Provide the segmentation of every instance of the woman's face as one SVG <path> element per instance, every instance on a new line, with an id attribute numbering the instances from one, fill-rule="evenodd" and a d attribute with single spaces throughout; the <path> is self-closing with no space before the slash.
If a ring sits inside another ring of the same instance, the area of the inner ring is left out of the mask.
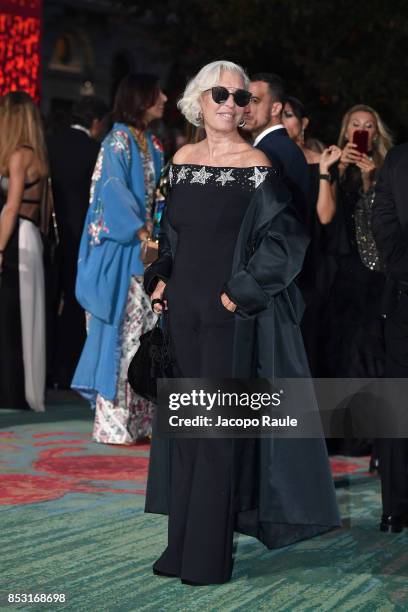
<path id="1" fill-rule="evenodd" d="M 356 130 L 364 130 L 368 131 L 368 150 L 371 151 L 373 146 L 373 140 L 376 136 L 378 131 L 375 118 L 370 112 L 364 111 L 356 111 L 351 114 L 347 127 L 345 135 L 347 140 L 350 142 L 353 142 L 353 135 Z"/>
<path id="2" fill-rule="evenodd" d="M 164 112 L 165 104 L 167 101 L 167 96 L 160 90 L 157 98 L 154 104 L 146 110 L 144 117 L 145 122 L 147 125 L 153 121 L 157 119 L 161 119 Z"/>
<path id="3" fill-rule="evenodd" d="M 300 141 L 303 129 L 304 129 L 303 122 L 297 118 L 292 109 L 291 105 L 288 103 L 286 103 L 282 115 L 282 122 L 288 133 L 290 138 L 296 142 Z"/>
<path id="4" fill-rule="evenodd" d="M 231 95 L 223 102 L 219 104 L 215 102 L 212 97 L 211 89 L 201 94 L 201 107 L 205 126 L 218 131 L 222 131 L 227 133 L 235 130 L 243 118 L 245 107 L 238 106 Z M 238 73 L 231 71 L 222 71 L 216 86 L 220 86 L 224 87 L 230 92 L 234 92 L 238 89 L 245 89 L 243 78 Z"/>

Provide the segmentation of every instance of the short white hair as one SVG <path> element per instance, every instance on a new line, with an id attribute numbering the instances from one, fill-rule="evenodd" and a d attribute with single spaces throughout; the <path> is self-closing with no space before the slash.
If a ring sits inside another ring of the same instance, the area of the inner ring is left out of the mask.
<path id="1" fill-rule="evenodd" d="M 232 62 L 220 60 L 222 61 L 215 61 L 206 65 L 189 81 L 183 94 L 177 105 L 179 109 L 189 122 L 198 127 L 202 125 L 200 99 L 201 94 L 205 91 L 217 85 L 222 71 L 237 72 L 243 80 L 246 90 L 249 85 L 249 77 L 242 67 Z"/>

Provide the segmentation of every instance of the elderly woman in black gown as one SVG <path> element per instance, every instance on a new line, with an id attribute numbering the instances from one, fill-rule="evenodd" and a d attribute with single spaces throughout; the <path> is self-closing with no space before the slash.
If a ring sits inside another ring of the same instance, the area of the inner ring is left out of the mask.
<path id="1" fill-rule="evenodd" d="M 293 282 L 302 266 L 307 240 L 291 206 L 290 196 L 277 178 L 266 156 L 242 140 L 237 128 L 243 124 L 244 107 L 249 103 L 248 79 L 242 68 L 229 62 L 215 62 L 204 67 L 188 84 L 179 106 L 189 122 L 205 127 L 206 138 L 198 143 L 182 147 L 174 157 L 170 173 L 170 190 L 166 215 L 162 223 L 159 258 L 145 273 L 145 287 L 152 300 L 164 299 L 168 310 L 168 322 L 175 360 L 175 374 L 179 377 L 248 378 L 282 376 L 307 376 L 308 372 L 299 326 L 302 308 L 300 296 Z M 154 574 L 180 578 L 186 584 L 224 583 L 230 579 L 232 570 L 232 547 L 234 530 L 257 537 L 271 549 L 329 530 L 340 523 L 323 440 L 264 439 L 257 442 L 229 439 L 174 439 L 167 441 L 153 438 L 146 506 L 147 511 L 169 513 L 168 546 L 154 565 Z"/>

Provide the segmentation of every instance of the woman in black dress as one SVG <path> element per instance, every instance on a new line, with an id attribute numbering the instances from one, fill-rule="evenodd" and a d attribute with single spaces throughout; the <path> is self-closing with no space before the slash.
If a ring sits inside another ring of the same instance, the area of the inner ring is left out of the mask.
<path id="1" fill-rule="evenodd" d="M 45 232 L 48 228 L 49 216 L 43 205 L 47 202 L 43 197 L 48 171 L 42 125 L 39 111 L 30 96 L 24 92 L 12 92 L 0 98 L 0 280 L 0 408 L 29 408 L 36 411 L 44 411 L 45 373 L 45 314 L 44 281 L 40 227 Z"/>
<path id="2" fill-rule="evenodd" d="M 383 328 L 381 305 L 385 282 L 383 268 L 371 230 L 371 220 L 377 176 L 383 164 L 386 153 L 392 146 L 391 136 L 377 112 L 369 106 L 357 105 L 348 110 L 343 117 L 338 144 L 343 150 L 338 168 L 337 211 L 334 221 L 328 228 L 328 249 L 335 259 L 337 268 L 328 301 L 327 350 L 327 376 L 340 378 L 376 378 L 384 375 L 385 362 Z M 358 437 L 358 432 L 354 432 L 355 437 L 346 439 L 337 446 L 332 441 L 331 450 L 339 454 L 355 456 L 370 454 L 373 442 Z M 367 395 L 355 394 L 346 408 L 351 415 L 367 404 Z M 355 130 L 364 130 L 367 135 L 367 153 L 360 153 L 353 141 Z M 375 448 L 374 447 L 370 470 L 377 465 Z"/>
<path id="3" fill-rule="evenodd" d="M 337 164 L 342 152 L 340 148 L 332 145 L 319 153 L 308 146 L 308 142 L 305 138 L 305 131 L 309 124 L 309 117 L 305 107 L 296 97 L 288 97 L 284 107 L 282 121 L 289 135 L 296 143 L 305 155 L 310 175 L 310 186 L 306 222 L 311 239 L 306 255 L 302 271 L 297 280 L 298 285 L 306 302 L 306 307 L 301 326 L 303 337 L 311 371 L 314 377 L 323 377 L 327 375 L 325 353 L 324 349 L 327 335 L 324 323 L 326 316 L 327 300 L 334 272 L 332 257 L 327 254 L 325 246 L 324 226 L 331 222 L 336 212 Z"/>
<path id="4" fill-rule="evenodd" d="M 145 286 L 152 299 L 164 299 L 168 309 L 169 330 L 174 352 L 176 377 L 242 378 L 305 375 L 307 367 L 298 326 L 301 308 L 297 291 L 292 281 L 301 268 L 307 241 L 290 203 L 290 196 L 275 175 L 266 157 L 243 140 L 236 129 L 242 123 L 244 108 L 249 102 L 248 79 L 241 68 L 229 62 L 215 62 L 204 67 L 188 85 L 179 106 L 191 123 L 205 126 L 206 138 L 202 142 L 184 147 L 176 153 L 170 172 L 171 187 L 161 233 L 159 259 L 145 272 Z M 237 530 L 257 537 L 272 548 L 323 532 L 337 525 L 339 521 L 323 440 L 260 440 L 259 449 L 252 441 L 225 439 L 172 439 L 167 447 L 166 441 L 153 439 L 146 507 L 147 511 L 169 513 L 168 547 L 154 565 L 154 574 L 180 578 L 187 584 L 223 583 L 231 578 L 233 531 Z M 254 456 L 255 447 L 259 453 L 260 471 Z M 305 496 L 305 481 L 310 485 Z M 247 483 L 243 491 L 244 473 Z"/>
<path id="5" fill-rule="evenodd" d="M 371 229 L 371 210 L 374 198 L 375 183 L 386 154 L 392 145 L 391 137 L 377 112 L 369 106 L 359 105 L 353 107 L 344 115 L 338 143 L 343 150 L 339 165 L 339 175 L 337 197 L 337 214 L 330 230 L 330 249 L 336 260 L 337 270 L 330 296 L 329 313 L 330 343 L 328 355 L 329 376 L 344 377 L 378 377 L 384 374 L 383 332 L 380 307 L 385 278 Z M 359 153 L 352 137 L 356 130 L 366 130 L 368 138 L 368 153 Z"/>

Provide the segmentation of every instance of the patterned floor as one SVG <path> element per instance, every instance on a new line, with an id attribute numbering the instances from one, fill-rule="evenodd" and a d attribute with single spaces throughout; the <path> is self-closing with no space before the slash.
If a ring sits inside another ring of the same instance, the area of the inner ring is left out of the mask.
<path id="1" fill-rule="evenodd" d="M 227 585 L 195 588 L 183 586 L 176 580 L 159 578 L 152 575 L 151 566 L 164 547 L 166 536 L 166 518 L 143 514 L 144 491 L 149 448 L 146 444 L 127 448 L 93 444 L 90 439 L 91 415 L 86 406 L 67 397 L 51 397 L 52 404 L 44 415 L 3 411 L 0 415 L 0 610 L 11 609 L 6 603 L 7 593 L 66 593 L 66 604 L 20 604 L 15 607 L 22 610 L 123 611 L 143 610 L 184 611 L 274 610 L 279 611 L 375 611 L 408 610 L 408 531 L 396 536 L 380 534 L 377 527 L 380 504 L 378 480 L 368 475 L 366 458 L 349 461 L 339 457 L 333 459 L 332 468 L 339 485 L 337 490 L 343 521 L 343 529 L 278 551 L 269 551 L 253 539 L 241 536 L 236 539 L 236 559 L 232 582 Z"/>

